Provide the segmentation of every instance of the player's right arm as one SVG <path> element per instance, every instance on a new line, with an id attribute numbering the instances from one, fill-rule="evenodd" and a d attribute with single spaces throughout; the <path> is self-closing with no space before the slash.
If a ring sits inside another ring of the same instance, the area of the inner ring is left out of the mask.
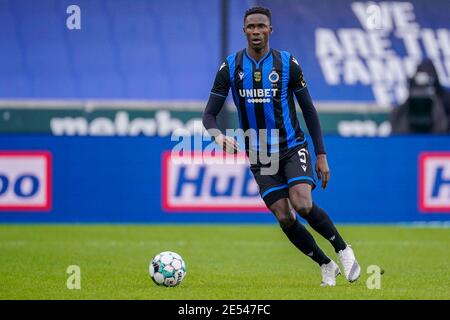
<path id="1" fill-rule="evenodd" d="M 239 149 L 237 142 L 233 138 L 225 136 L 218 127 L 217 122 L 217 116 L 222 109 L 230 88 L 230 79 L 229 68 L 227 62 L 223 62 L 218 71 L 205 109 L 203 115 L 202 121 L 205 128 L 214 139 L 215 142 L 220 145 L 223 150 L 230 153 L 237 153 Z"/>

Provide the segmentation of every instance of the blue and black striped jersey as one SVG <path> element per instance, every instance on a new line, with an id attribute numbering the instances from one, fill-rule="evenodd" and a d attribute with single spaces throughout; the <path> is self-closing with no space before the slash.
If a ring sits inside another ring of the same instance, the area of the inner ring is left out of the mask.
<path id="1" fill-rule="evenodd" d="M 296 60 L 289 52 L 270 49 L 263 58 L 256 62 L 245 49 L 227 57 L 217 73 L 211 94 L 222 97 L 226 97 L 231 89 L 234 102 L 238 111 L 240 126 L 245 131 L 249 129 L 266 131 L 266 137 L 262 139 L 260 134 L 246 142 L 246 151 L 251 147 L 254 151 L 264 149 L 270 154 L 278 152 L 282 155 L 292 148 L 305 142 L 305 138 L 297 117 L 295 105 L 293 98 L 295 94 L 304 89 L 306 85 L 301 68 Z"/>

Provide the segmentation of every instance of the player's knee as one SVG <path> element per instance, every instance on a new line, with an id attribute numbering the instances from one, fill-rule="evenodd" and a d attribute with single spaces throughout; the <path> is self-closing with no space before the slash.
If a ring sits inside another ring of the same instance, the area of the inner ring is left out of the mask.
<path id="1" fill-rule="evenodd" d="M 294 209 L 300 216 L 304 217 L 308 216 L 312 209 L 312 201 L 304 200 L 298 200 L 291 203 Z"/>
<path id="2" fill-rule="evenodd" d="M 296 218 L 294 213 L 289 211 L 281 214 L 277 214 L 277 219 L 280 225 L 284 228 L 286 228 L 290 226 L 295 222 Z"/>
<path id="3" fill-rule="evenodd" d="M 295 213 L 290 211 L 288 206 L 280 206 L 274 205 L 270 207 L 270 208 L 276 217 L 279 223 L 283 228 L 288 227 L 294 223 L 296 219 L 295 214 Z"/>

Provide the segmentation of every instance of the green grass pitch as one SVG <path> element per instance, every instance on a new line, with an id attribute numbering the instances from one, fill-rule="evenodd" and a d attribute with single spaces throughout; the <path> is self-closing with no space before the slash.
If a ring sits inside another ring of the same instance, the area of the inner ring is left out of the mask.
<path id="1" fill-rule="evenodd" d="M 352 245 L 362 266 L 362 277 L 351 285 L 342 276 L 338 277 L 336 287 L 323 288 L 319 286 L 321 278 L 319 267 L 295 249 L 278 227 L 274 225 L 0 225 L 0 299 L 178 299 L 182 300 L 211 299 L 450 299 L 450 228 L 423 228 L 392 226 L 341 226 L 340 230 L 345 239 Z M 187 265 L 187 275 L 182 284 L 174 288 L 157 287 L 150 279 L 148 273 L 148 264 L 153 255 L 166 250 L 174 251 L 182 255 Z M 386 271 L 381 277 L 381 289 L 367 289 L 366 282 L 369 277 L 367 270 L 368 265 L 379 265 Z M 81 290 L 70 290 L 65 286 L 68 276 L 66 272 L 68 265 L 78 265 L 81 270 Z M 336 256 L 329 243 L 313 232 L 321 247 L 335 260 Z"/>

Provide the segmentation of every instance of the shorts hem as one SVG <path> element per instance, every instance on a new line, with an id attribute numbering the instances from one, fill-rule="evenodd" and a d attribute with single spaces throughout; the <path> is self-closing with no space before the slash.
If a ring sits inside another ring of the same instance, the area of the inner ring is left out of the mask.
<path id="1" fill-rule="evenodd" d="M 269 189 L 264 192 L 261 196 L 267 207 L 269 208 L 272 204 L 281 199 L 289 197 L 289 193 L 288 188 L 290 187 L 286 184 L 287 185 L 283 185 L 276 187 L 274 187 L 274 190 L 269 191 L 271 192 L 266 193 Z"/>
<path id="2" fill-rule="evenodd" d="M 288 186 L 291 187 L 292 187 L 298 184 L 308 184 L 312 186 L 312 189 L 315 189 L 316 185 L 316 183 L 312 178 L 305 176 L 306 177 L 301 177 L 290 179 L 291 181 L 289 182 L 288 180 Z"/>

